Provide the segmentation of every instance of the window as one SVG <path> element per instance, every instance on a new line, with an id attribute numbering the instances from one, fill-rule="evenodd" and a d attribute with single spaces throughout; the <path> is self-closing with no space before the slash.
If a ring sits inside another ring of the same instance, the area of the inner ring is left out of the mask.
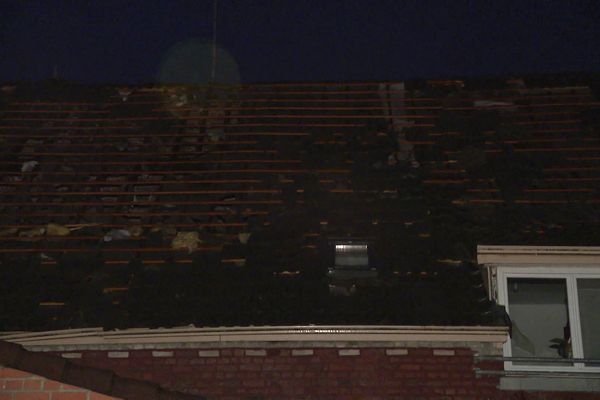
<path id="1" fill-rule="evenodd" d="M 497 275 L 498 302 L 504 305 L 512 323 L 512 335 L 505 345 L 504 353 L 510 360 L 505 367 L 510 370 L 535 370 L 600 372 L 600 283 L 600 270 L 573 266 L 542 266 L 538 267 L 498 266 Z"/>
<path id="2" fill-rule="evenodd" d="M 374 266 L 370 264 L 369 255 L 369 245 L 366 241 L 356 240 L 336 240 L 333 242 L 335 253 L 334 265 L 328 268 L 328 276 L 335 279 L 360 279 L 377 277 L 377 270 Z"/>
<path id="3" fill-rule="evenodd" d="M 368 244 L 335 244 L 335 267 L 340 268 L 359 269 L 368 268 L 369 264 L 368 249 Z"/>
<path id="4" fill-rule="evenodd" d="M 501 374 L 499 389 L 512 390 L 558 391 L 599 391 L 600 385 L 600 247 L 534 246 L 481 246 L 477 248 L 477 260 L 483 267 L 482 271 L 489 298 L 505 309 L 510 319 L 512 328 L 503 349 L 504 370 Z"/>

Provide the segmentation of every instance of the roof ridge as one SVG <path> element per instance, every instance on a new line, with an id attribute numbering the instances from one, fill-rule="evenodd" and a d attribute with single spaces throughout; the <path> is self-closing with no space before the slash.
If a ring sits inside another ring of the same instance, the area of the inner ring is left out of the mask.
<path id="1" fill-rule="evenodd" d="M 182 82 L 178 83 L 170 82 L 139 82 L 135 83 L 117 82 L 81 82 L 73 80 L 53 79 L 45 79 L 33 81 L 14 80 L 10 81 L 0 81 L 0 86 L 23 85 L 53 85 L 58 86 L 63 85 L 94 88 L 119 88 L 156 89 L 190 87 L 208 87 L 216 89 L 231 88 L 242 89 L 254 87 L 319 86 L 360 86 L 385 84 L 406 83 L 425 84 L 429 82 L 457 82 L 461 81 L 474 83 L 495 82 L 502 82 L 515 79 L 522 79 L 538 83 L 546 82 L 559 84 L 558 86 L 568 85 L 576 83 L 587 82 L 591 80 L 600 80 L 600 71 L 563 71 L 551 73 L 520 73 L 484 75 L 431 76 L 411 77 L 399 77 L 393 80 L 388 79 L 356 80 L 327 80 L 321 81 L 317 80 L 281 81 L 263 81 L 230 83 L 222 82 L 188 83 Z"/>

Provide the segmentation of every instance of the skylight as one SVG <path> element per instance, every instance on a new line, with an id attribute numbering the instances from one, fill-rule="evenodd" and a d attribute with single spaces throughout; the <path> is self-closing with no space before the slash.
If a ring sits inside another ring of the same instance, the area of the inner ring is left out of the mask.
<path id="1" fill-rule="evenodd" d="M 363 243 L 364 244 L 335 244 L 335 268 L 368 268 L 369 264 L 368 249 L 368 245 Z"/>

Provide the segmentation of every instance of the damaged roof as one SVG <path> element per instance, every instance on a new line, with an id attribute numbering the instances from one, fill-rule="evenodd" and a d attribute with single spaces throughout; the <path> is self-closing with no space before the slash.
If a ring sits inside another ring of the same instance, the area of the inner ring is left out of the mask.
<path id="1" fill-rule="evenodd" d="M 541 78 L 360 83 L 260 84 L 235 86 L 83 86 L 61 82 L 3 85 L 0 96 L 0 323 L 5 330 L 59 329 L 101 325 L 105 327 L 327 324 L 472 325 L 494 323 L 475 261 L 476 244 L 599 245 L 600 120 L 597 77 Z M 369 244 L 369 265 L 377 270 L 377 278 L 336 281 L 327 272 L 335 263 L 335 243 L 347 240 Z"/>

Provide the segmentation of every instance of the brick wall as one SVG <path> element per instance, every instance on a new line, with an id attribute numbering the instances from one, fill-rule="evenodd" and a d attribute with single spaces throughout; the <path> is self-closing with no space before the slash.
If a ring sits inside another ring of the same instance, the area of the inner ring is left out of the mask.
<path id="1" fill-rule="evenodd" d="M 5 368 L 0 366 L 0 400 L 112 400 L 117 398 L 107 396 L 74 386 L 68 385 L 26 372 L 10 368 Z"/>
<path id="2" fill-rule="evenodd" d="M 483 369 L 500 369 L 502 364 L 490 362 L 474 364 L 473 350 L 465 348 L 444 349 L 420 348 L 345 348 L 315 348 L 311 349 L 273 348 L 225 348 L 221 349 L 170 349 L 152 350 L 86 351 L 59 354 L 81 364 L 112 369 L 121 375 L 152 381 L 167 388 L 205 396 L 211 399 L 431 399 L 458 400 L 495 399 L 590 399 L 598 397 L 584 394 L 508 392 L 497 390 L 498 377 L 476 378 L 474 370 L 476 366 Z"/>
<path id="3" fill-rule="evenodd" d="M 169 388 L 221 399 L 245 397 L 302 398 L 349 398 L 354 395 L 365 395 L 386 397 L 401 396 L 461 396 L 490 394 L 495 390 L 496 380 L 474 378 L 472 350 L 466 349 L 455 349 L 441 352 L 426 348 L 396 349 L 375 348 L 355 349 L 317 348 L 313 349 L 247 349 L 235 348 L 202 350 L 195 349 L 153 350 L 138 350 L 126 352 L 89 351 L 63 355 L 70 357 L 82 356 L 79 360 L 82 364 L 110 368 L 123 375 L 159 382 Z"/>

